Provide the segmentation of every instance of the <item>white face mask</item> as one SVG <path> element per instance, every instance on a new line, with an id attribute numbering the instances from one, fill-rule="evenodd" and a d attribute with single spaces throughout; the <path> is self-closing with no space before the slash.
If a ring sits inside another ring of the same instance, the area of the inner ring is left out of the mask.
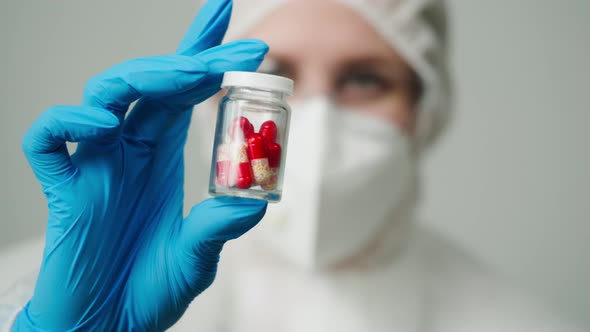
<path id="1" fill-rule="evenodd" d="M 283 199 L 281 203 L 269 205 L 265 218 L 257 228 L 257 236 L 274 252 L 307 269 L 319 268 L 338 263 L 367 249 L 395 220 L 398 210 L 404 210 L 407 196 L 415 194 L 416 174 L 415 160 L 410 150 L 409 139 L 394 126 L 384 121 L 354 111 L 338 110 L 327 98 L 317 97 L 293 106 L 286 164 Z"/>

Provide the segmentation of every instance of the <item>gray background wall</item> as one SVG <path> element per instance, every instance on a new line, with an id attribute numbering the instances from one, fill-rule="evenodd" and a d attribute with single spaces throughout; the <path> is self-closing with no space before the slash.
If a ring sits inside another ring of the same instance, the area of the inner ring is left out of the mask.
<path id="1" fill-rule="evenodd" d="M 590 1 L 582 0 L 475 0 L 450 0 L 455 35 L 454 62 L 459 96 L 455 121 L 450 132 L 426 160 L 427 193 L 423 213 L 425 220 L 451 237 L 513 281 L 528 288 L 568 315 L 590 322 L 590 222 L 590 147 L 590 110 L 588 104 L 590 65 Z M 46 215 L 45 201 L 20 151 L 20 139 L 32 121 L 49 105 L 78 103 L 86 79 L 116 63 L 134 57 L 172 52 L 199 6 L 194 0 L 160 1 L 149 0 L 55 1 L 3 0 L 0 4 L 0 149 L 2 156 L 0 167 L 0 251 L 20 240 L 43 234 Z M 200 182 L 203 171 L 188 174 L 189 187 Z M 197 192 L 195 188 L 187 188 L 190 195 Z"/>

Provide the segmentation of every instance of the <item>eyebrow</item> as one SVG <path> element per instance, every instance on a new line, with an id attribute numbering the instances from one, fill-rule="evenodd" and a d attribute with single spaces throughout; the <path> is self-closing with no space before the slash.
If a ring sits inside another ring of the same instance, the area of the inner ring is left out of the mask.
<path id="1" fill-rule="evenodd" d="M 347 69 L 360 70 L 364 69 L 377 70 L 388 75 L 403 77 L 412 81 L 419 81 L 419 78 L 413 68 L 408 64 L 399 56 L 371 55 L 365 55 L 357 54 L 340 59 L 336 65 L 338 70 Z M 298 59 L 287 53 L 271 53 L 265 58 L 264 63 L 272 68 L 278 64 L 287 66 L 287 68 L 294 69 Z"/>
<path id="2" fill-rule="evenodd" d="M 357 52 L 359 53 L 354 53 L 349 55 L 348 58 L 355 61 L 358 60 L 369 61 L 382 62 L 386 62 L 390 60 L 391 59 L 395 61 L 403 61 L 400 57 L 390 54 L 378 54 L 380 53 L 375 54 L 374 52 L 369 53 L 365 53 Z"/>
<path id="3" fill-rule="evenodd" d="M 362 70 L 377 70 L 381 73 L 395 79 L 399 79 L 409 83 L 415 98 L 419 98 L 423 92 L 423 82 L 414 69 L 408 64 L 400 58 L 399 61 L 392 62 L 389 58 L 381 57 L 376 57 L 364 57 L 352 58 L 342 63 L 340 68 L 348 68 L 347 71 Z"/>
<path id="4" fill-rule="evenodd" d="M 384 65 L 392 67 L 402 67 L 406 69 L 412 69 L 400 58 L 383 56 L 361 55 L 354 55 L 341 59 L 339 66 L 356 66 L 360 65 L 375 66 L 382 66 Z M 273 63 L 275 62 L 280 63 L 285 63 L 289 64 L 297 62 L 297 58 L 287 53 L 277 53 L 270 51 L 265 61 Z"/>
<path id="5" fill-rule="evenodd" d="M 411 81 L 415 81 L 417 77 L 411 67 L 401 60 L 399 61 L 393 61 L 389 58 L 370 56 L 368 57 L 360 57 L 345 59 L 338 67 L 342 70 L 352 71 L 357 70 L 371 70 L 376 71 L 388 77 L 401 79 Z"/>

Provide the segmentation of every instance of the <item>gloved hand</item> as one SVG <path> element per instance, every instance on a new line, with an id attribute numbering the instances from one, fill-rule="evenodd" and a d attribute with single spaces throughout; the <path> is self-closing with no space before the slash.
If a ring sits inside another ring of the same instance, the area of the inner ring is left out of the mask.
<path id="1" fill-rule="evenodd" d="M 206 200 L 193 208 L 187 218 L 183 220 L 183 153 L 193 105 L 218 92 L 223 72 L 231 70 L 256 70 L 268 48 L 261 41 L 245 40 L 219 46 L 228 24 L 232 5 L 230 0 L 209 1 L 202 9 L 181 44 L 176 54 L 136 59 L 119 64 L 90 80 L 86 85 L 82 106 L 58 106 L 50 108 L 38 118 L 24 137 L 22 145 L 27 158 L 47 197 L 49 209 L 45 251 L 34 294 L 13 325 L 14 331 L 149 331 L 167 329 L 179 319 L 193 298 L 209 286 L 214 279 L 220 252 L 225 241 L 238 237 L 254 226 L 265 215 L 266 201 L 225 197 Z M 69 156 L 65 141 L 79 142 L 76 153 Z M 125 115 L 130 103 L 140 99 L 126 119 Z"/>

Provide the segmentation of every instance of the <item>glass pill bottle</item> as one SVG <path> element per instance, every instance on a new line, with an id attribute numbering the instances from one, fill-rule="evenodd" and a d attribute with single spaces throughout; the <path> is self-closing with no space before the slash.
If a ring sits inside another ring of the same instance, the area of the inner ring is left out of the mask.
<path id="1" fill-rule="evenodd" d="M 226 72 L 223 77 L 222 86 L 227 92 L 220 102 L 217 117 L 209 185 L 209 193 L 214 196 L 236 196 L 254 198 L 276 202 L 281 201 L 290 116 L 290 108 L 286 100 L 293 92 L 293 81 L 283 77 L 267 74 L 248 72 Z"/>

